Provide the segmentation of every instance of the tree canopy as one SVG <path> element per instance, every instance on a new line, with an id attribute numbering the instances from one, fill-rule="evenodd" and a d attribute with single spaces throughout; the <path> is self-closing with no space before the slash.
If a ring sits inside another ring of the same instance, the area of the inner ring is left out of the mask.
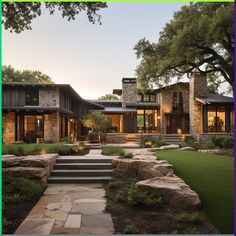
<path id="1" fill-rule="evenodd" d="M 111 94 L 106 94 L 106 95 L 99 97 L 98 100 L 119 100 L 119 97 L 117 95 Z"/>
<path id="2" fill-rule="evenodd" d="M 99 10 L 107 7 L 107 4 L 102 2 L 47 2 L 43 3 L 39 2 L 2 2 L 2 22 L 5 28 L 10 30 L 10 32 L 21 33 L 22 31 L 31 29 L 31 24 L 33 19 L 41 15 L 42 9 L 42 4 L 49 10 L 50 14 L 54 14 L 57 9 L 61 13 L 62 17 L 67 19 L 68 21 L 75 20 L 76 17 L 80 12 L 85 11 L 90 22 L 95 23 L 97 20 L 101 25 L 101 17 L 98 13 Z"/>
<path id="3" fill-rule="evenodd" d="M 39 71 L 23 70 L 15 70 L 13 67 L 9 66 L 3 66 L 2 69 L 2 82 L 22 82 L 41 83 L 53 83 L 52 79 L 47 75 Z"/>
<path id="4" fill-rule="evenodd" d="M 91 128 L 93 130 L 104 131 L 109 127 L 111 126 L 111 120 L 107 119 L 104 114 L 103 114 L 100 112 L 93 112 L 88 114 L 82 119 L 82 123 L 84 127 Z"/>
<path id="5" fill-rule="evenodd" d="M 233 67 L 234 63 L 234 4 L 221 2 L 217 3 L 207 3 L 191 3 L 187 6 L 183 6 L 179 11 L 175 13 L 173 19 L 167 23 L 161 32 L 158 42 L 153 43 L 145 39 L 141 39 L 136 45 L 134 49 L 137 56 L 141 61 L 136 70 L 138 80 L 142 87 L 147 87 L 153 83 L 161 87 L 165 84 L 170 82 L 173 77 L 180 77 L 193 71 L 204 73 L 215 78 L 222 78 L 226 81 L 233 87 L 234 81 L 234 71 Z"/>

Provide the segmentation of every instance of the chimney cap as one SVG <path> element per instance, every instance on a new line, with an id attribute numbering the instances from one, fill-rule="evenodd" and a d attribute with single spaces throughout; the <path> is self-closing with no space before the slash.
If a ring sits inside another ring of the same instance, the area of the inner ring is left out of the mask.
<path id="1" fill-rule="evenodd" d="M 136 78 L 122 78 L 122 83 L 136 83 Z"/>

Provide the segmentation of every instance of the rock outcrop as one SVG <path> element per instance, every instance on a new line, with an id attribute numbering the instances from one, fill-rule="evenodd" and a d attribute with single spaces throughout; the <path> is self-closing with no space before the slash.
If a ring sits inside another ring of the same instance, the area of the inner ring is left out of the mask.
<path id="1" fill-rule="evenodd" d="M 169 177 L 166 176 L 162 177 L 157 177 L 137 182 L 136 184 L 139 188 L 143 190 L 162 197 L 163 202 L 164 202 L 173 207 L 177 209 L 192 210 L 197 208 L 200 207 L 201 202 L 200 201 L 198 194 L 191 189 L 183 180 L 178 177 L 174 175 L 175 176 Z"/>
<path id="2" fill-rule="evenodd" d="M 47 180 L 50 175 L 50 174 L 53 169 L 55 163 L 58 156 L 58 154 L 47 154 L 43 155 L 27 156 L 21 157 L 17 157 L 13 156 L 5 155 L 2 156 L 2 173 L 8 174 L 14 176 L 21 177 L 25 177 L 31 179 L 33 179 L 39 182 L 45 186 L 47 185 Z"/>
<path id="3" fill-rule="evenodd" d="M 185 210 L 191 209 L 195 209 L 199 207 L 201 203 L 198 194 L 191 189 L 183 180 L 174 174 L 173 166 L 165 160 L 156 160 L 156 157 L 149 152 L 144 150 L 140 150 L 140 152 L 136 151 L 133 151 L 133 155 L 134 155 L 132 159 L 112 159 L 112 165 L 114 169 L 114 176 L 120 178 L 136 178 L 140 181 L 136 183 L 139 188 L 143 190 L 156 195 L 162 197 L 163 202 L 177 209 Z"/>

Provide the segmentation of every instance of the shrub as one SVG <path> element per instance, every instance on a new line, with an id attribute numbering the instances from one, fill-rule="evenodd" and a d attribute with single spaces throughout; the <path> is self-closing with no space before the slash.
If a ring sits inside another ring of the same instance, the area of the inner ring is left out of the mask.
<path id="1" fill-rule="evenodd" d="M 199 144 L 193 136 L 185 136 L 184 141 L 185 144 L 186 142 L 187 146 L 194 148 L 196 150 L 200 149 L 201 147 L 200 142 Z"/>
<path id="2" fill-rule="evenodd" d="M 140 190 L 134 185 L 133 185 L 128 192 L 128 203 L 133 206 L 143 206 L 141 205 L 148 206 L 160 206 L 162 201 L 161 202 L 161 197 L 158 197 L 158 198 L 152 195 L 147 193 Z"/>
<path id="3" fill-rule="evenodd" d="M 120 193 L 118 193 L 115 198 L 115 201 L 118 202 L 122 202 L 126 201 L 126 199 L 124 195 Z"/>
<path id="4" fill-rule="evenodd" d="M 17 156 L 21 156 L 26 154 L 26 152 L 22 146 L 20 146 L 15 149 L 13 149 L 13 154 Z"/>
<path id="5" fill-rule="evenodd" d="M 139 232 L 139 231 L 135 226 L 131 225 L 127 225 L 124 230 L 123 233 L 126 234 L 138 234 Z"/>
<path id="6" fill-rule="evenodd" d="M 65 137 L 61 139 L 61 142 L 64 143 L 68 144 L 72 144 L 73 142 L 70 138 L 66 137 Z"/>
<path id="7" fill-rule="evenodd" d="M 212 139 L 212 143 L 216 146 L 220 148 L 227 148 L 225 149 L 233 148 L 234 146 L 234 139 L 231 137 L 214 136 L 213 136 Z"/>
<path id="8" fill-rule="evenodd" d="M 70 155 L 76 152 L 74 148 L 73 150 L 73 147 L 69 146 L 61 146 L 58 150 L 58 154 L 61 155 Z"/>
<path id="9" fill-rule="evenodd" d="M 215 147 L 215 145 L 211 142 L 207 142 L 209 143 L 201 144 L 201 149 L 214 149 Z"/>
<path id="10" fill-rule="evenodd" d="M 121 147 L 111 146 L 107 146 L 109 147 L 103 147 L 102 149 L 102 153 L 103 155 L 118 156 L 124 156 L 125 154 L 125 152 L 123 148 Z"/>
<path id="11" fill-rule="evenodd" d="M 164 146 L 166 144 L 160 137 L 156 137 L 146 136 L 143 139 L 143 143 L 144 147 L 148 148 L 157 147 Z"/>
<path id="12" fill-rule="evenodd" d="M 117 181 L 113 181 L 109 182 L 108 187 L 109 188 L 114 188 L 114 189 L 122 186 L 122 182 L 118 180 Z"/>
<path id="13" fill-rule="evenodd" d="M 3 200 L 10 202 L 14 202 L 23 200 L 24 199 L 30 199 L 38 197 L 42 194 L 43 188 L 41 185 L 32 180 L 30 180 L 26 178 L 20 177 L 16 177 L 4 175 L 3 178 L 2 186 Z"/>
<path id="14" fill-rule="evenodd" d="M 12 144 L 24 144 L 24 142 L 22 141 L 17 141 Z"/>
<path id="15" fill-rule="evenodd" d="M 51 144 L 56 142 L 52 140 L 51 140 L 43 140 L 43 143 L 47 144 Z"/>
<path id="16" fill-rule="evenodd" d="M 38 145 L 37 144 L 34 148 L 34 154 L 40 154 L 44 153 L 45 150 L 40 146 Z"/>

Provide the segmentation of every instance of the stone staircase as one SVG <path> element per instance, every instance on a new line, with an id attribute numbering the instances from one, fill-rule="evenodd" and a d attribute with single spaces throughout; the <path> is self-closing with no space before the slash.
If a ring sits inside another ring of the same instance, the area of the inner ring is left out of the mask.
<path id="1" fill-rule="evenodd" d="M 106 182 L 111 180 L 113 171 L 112 168 L 112 159 L 110 158 L 86 157 L 77 157 L 69 156 L 67 157 L 59 157 L 56 162 L 54 169 L 51 173 L 51 175 L 48 180 L 48 184 L 56 184 L 87 183 L 99 183 Z"/>
<path id="2" fill-rule="evenodd" d="M 140 134 L 126 134 L 126 143 L 135 144 L 140 144 Z"/>
<path id="3" fill-rule="evenodd" d="M 166 142 L 166 144 L 180 144 L 182 142 L 183 138 L 183 137 L 182 135 L 174 134 L 164 134 L 162 135 L 161 136 L 162 140 Z"/>

